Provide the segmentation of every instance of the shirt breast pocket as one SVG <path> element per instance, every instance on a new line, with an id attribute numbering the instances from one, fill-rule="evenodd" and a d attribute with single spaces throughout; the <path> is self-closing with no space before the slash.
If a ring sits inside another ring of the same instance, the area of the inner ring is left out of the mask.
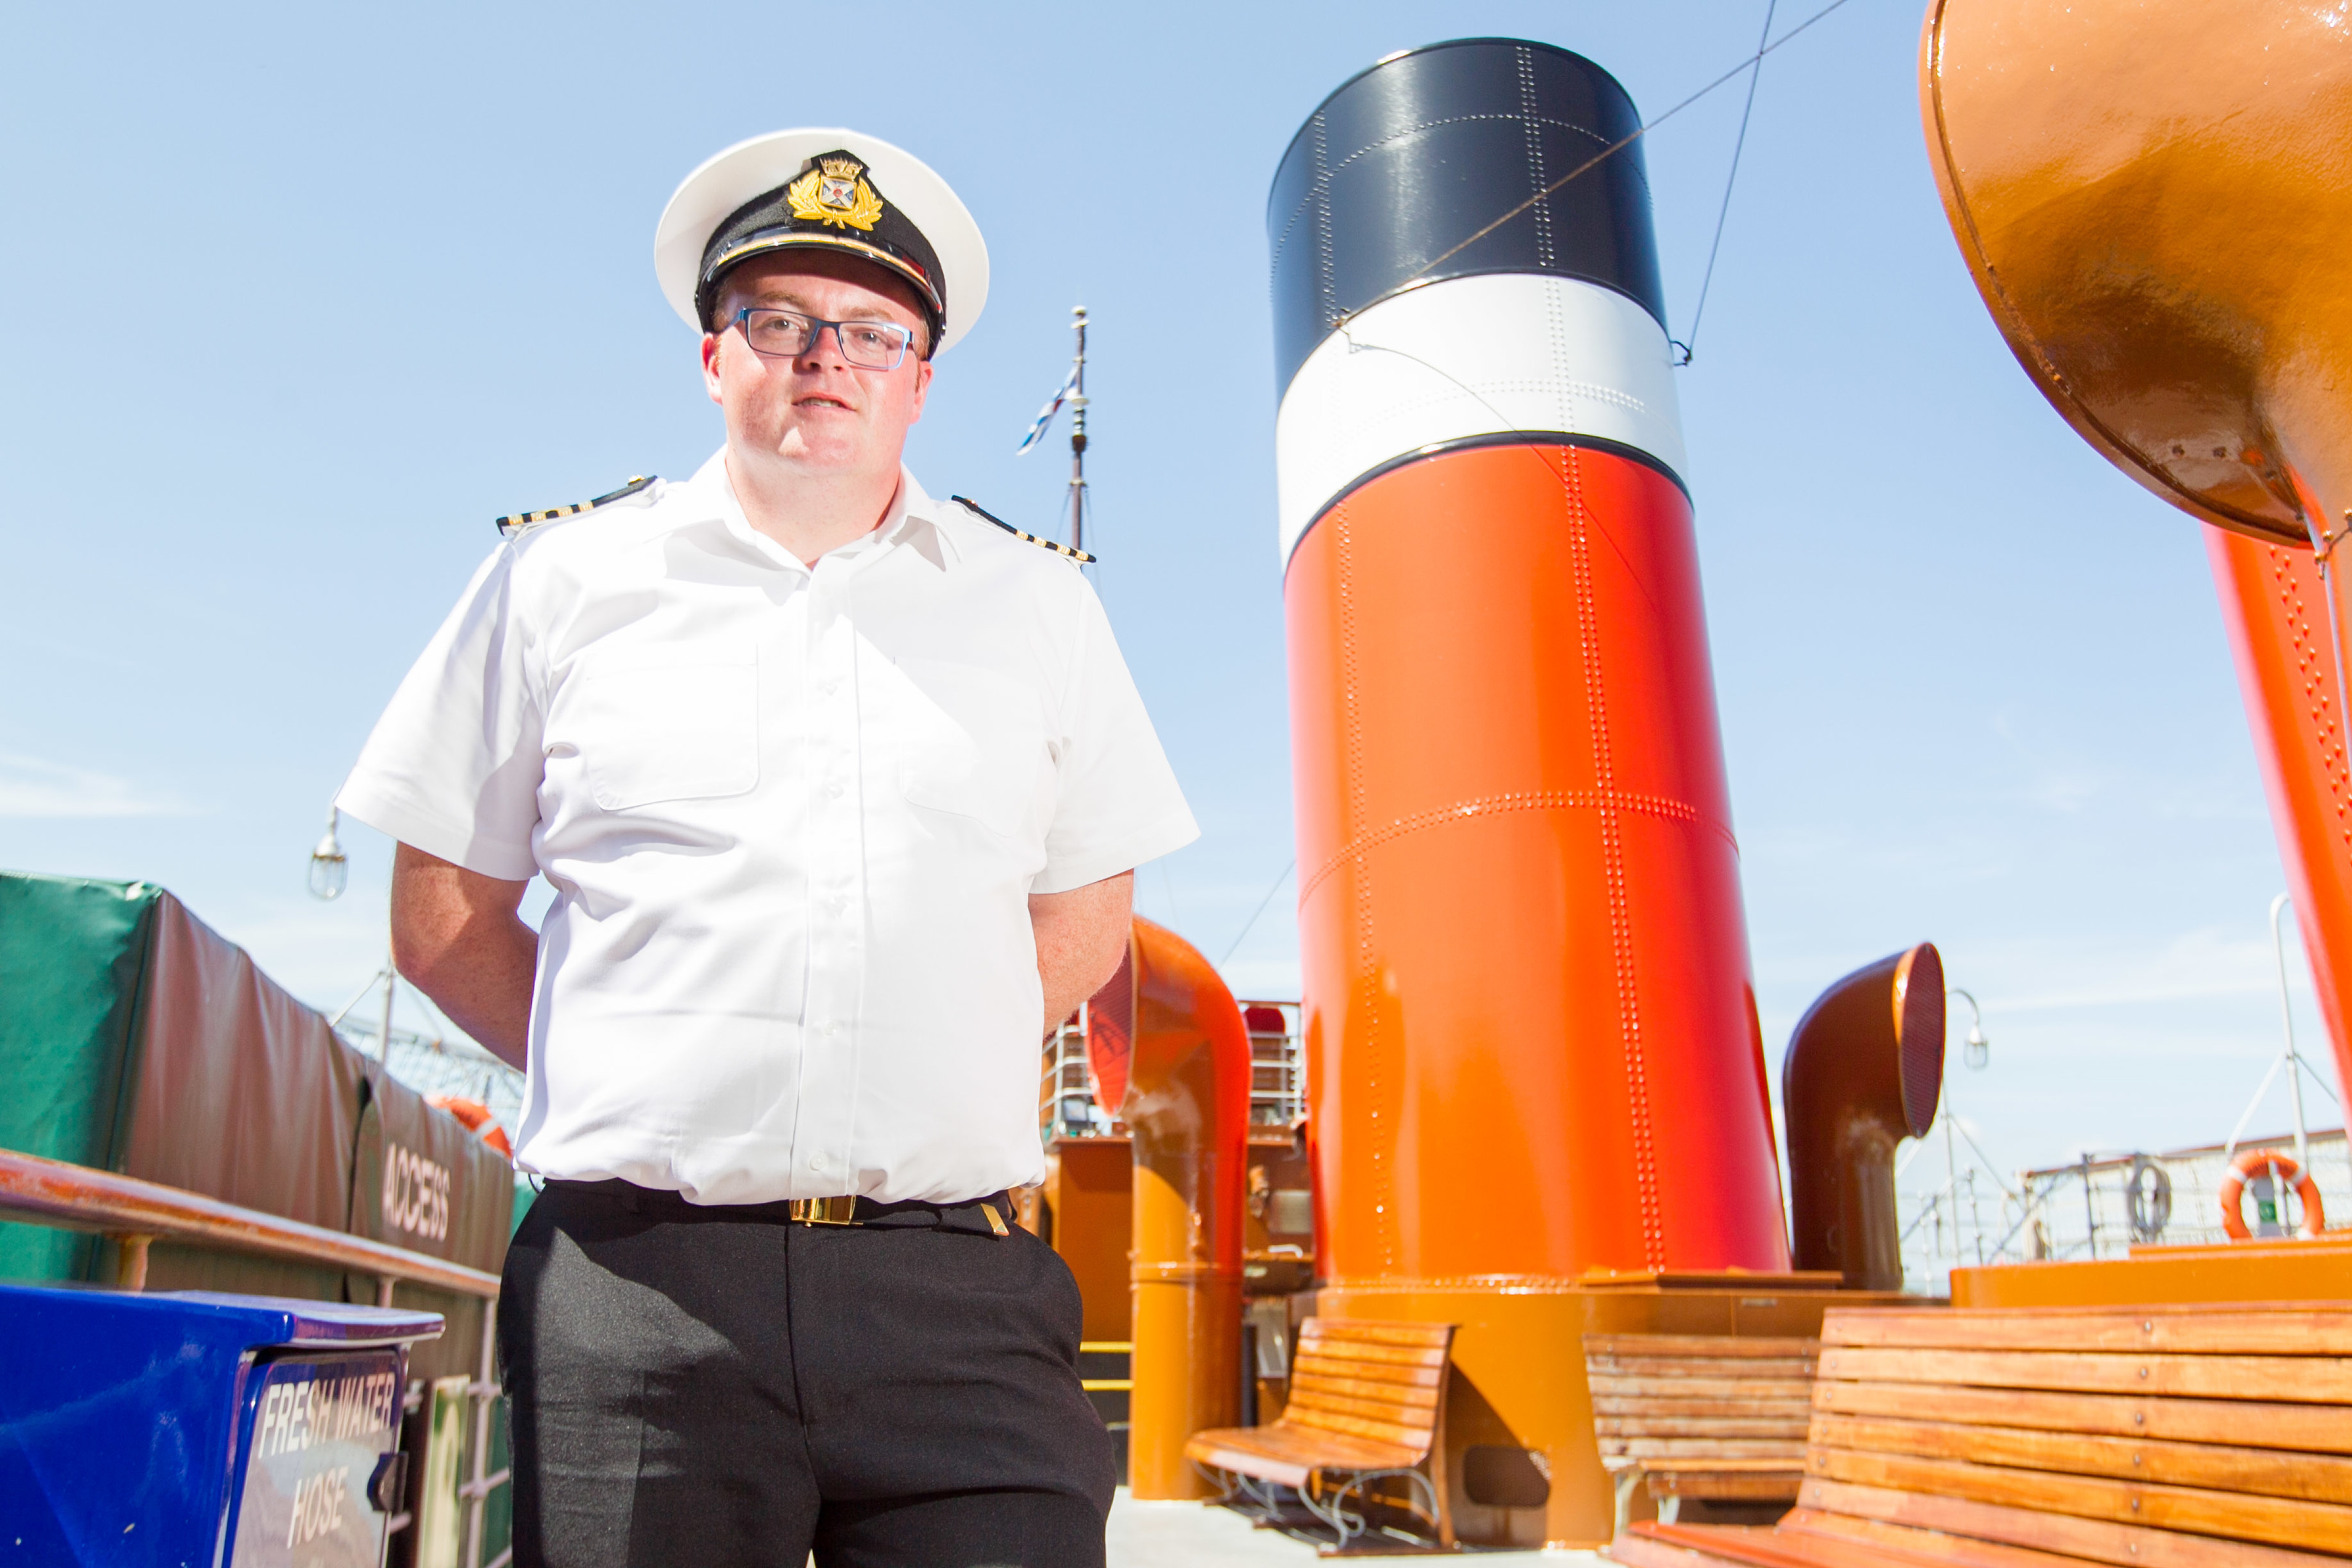
<path id="1" fill-rule="evenodd" d="M 904 796 L 914 805 L 975 819 L 1004 837 L 1017 836 L 1031 819 L 1049 758 L 1043 705 L 1034 689 L 996 670 L 956 662 L 911 658 L 900 661 L 899 670 L 920 693 L 928 720 L 906 760 Z"/>
<path id="2" fill-rule="evenodd" d="M 736 656 L 655 662 L 632 659 L 599 663 L 583 671 L 579 699 L 572 722 L 564 726 L 581 755 L 591 797 L 600 810 L 620 811 L 661 802 L 730 796 L 747 793 L 758 784 L 760 769 L 757 665 L 748 647 Z"/>

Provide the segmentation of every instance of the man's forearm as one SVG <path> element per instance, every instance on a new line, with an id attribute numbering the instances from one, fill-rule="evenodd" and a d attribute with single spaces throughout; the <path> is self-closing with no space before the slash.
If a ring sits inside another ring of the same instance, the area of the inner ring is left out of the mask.
<path id="1" fill-rule="evenodd" d="M 1133 874 L 1129 872 L 1064 893 L 1031 896 L 1029 903 L 1044 1001 L 1044 1028 L 1050 1032 L 1111 978 L 1126 948 L 1131 919 Z"/>
<path id="2" fill-rule="evenodd" d="M 526 882 L 509 882 L 479 875 L 403 843 L 396 852 L 392 906 L 393 951 L 396 968 L 468 1035 L 516 1068 L 525 1067 L 539 937 L 516 913 Z"/>

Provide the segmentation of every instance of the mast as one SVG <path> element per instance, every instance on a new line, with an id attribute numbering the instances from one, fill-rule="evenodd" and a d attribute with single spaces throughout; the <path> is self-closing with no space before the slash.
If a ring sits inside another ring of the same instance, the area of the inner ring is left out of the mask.
<path id="1" fill-rule="evenodd" d="M 1071 439 L 1072 470 L 1069 491 L 1069 541 L 1073 549 L 1085 549 L 1083 531 L 1087 485 L 1084 474 L 1084 461 L 1087 442 L 1086 417 L 1088 403 L 1084 384 L 1087 312 L 1082 304 L 1073 308 L 1076 342 L 1070 402 L 1073 416 Z"/>

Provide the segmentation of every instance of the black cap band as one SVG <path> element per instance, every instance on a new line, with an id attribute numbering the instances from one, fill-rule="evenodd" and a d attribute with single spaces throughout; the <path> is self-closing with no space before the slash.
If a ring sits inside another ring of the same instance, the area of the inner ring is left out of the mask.
<path id="1" fill-rule="evenodd" d="M 808 160 L 797 178 L 746 202 L 719 226 L 705 247 L 696 294 L 696 310 L 707 330 L 720 282 L 732 267 L 755 257 L 785 248 L 811 247 L 856 256 L 885 268 L 912 284 L 927 316 L 930 344 L 936 347 L 944 331 L 945 282 L 935 251 L 918 227 L 872 185 L 863 162 L 843 149 Z"/>

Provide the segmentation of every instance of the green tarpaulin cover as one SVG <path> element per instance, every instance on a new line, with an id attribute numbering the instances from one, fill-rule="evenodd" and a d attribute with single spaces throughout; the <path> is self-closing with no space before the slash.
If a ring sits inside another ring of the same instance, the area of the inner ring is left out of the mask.
<path id="1" fill-rule="evenodd" d="M 158 886 L 0 873 L 0 1147 L 137 1176 L 332 1229 L 350 1231 L 495 1273 L 500 1268 L 516 1210 L 509 1163 L 459 1124 L 336 1037 L 324 1018 L 278 986 L 246 955 Z M 150 1252 L 148 1287 L 373 1300 L 374 1282 L 298 1264 L 158 1242 Z M 0 1278 L 54 1281 L 110 1279 L 112 1246 L 80 1232 L 0 1223 Z M 419 1375 L 476 1369 L 481 1316 L 475 1303 L 407 1289 L 414 1304 L 446 1312 L 451 1327 L 441 1341 L 416 1347 Z"/>
<path id="2" fill-rule="evenodd" d="M 124 1070 L 152 915 L 163 893 L 152 884 L 0 875 L 0 1147 L 86 1165 L 106 1166 L 120 1138 Z M 87 1278 L 96 1243 L 81 1233 L 19 1224 L 0 1224 L 0 1279 L 54 1280 Z"/>

